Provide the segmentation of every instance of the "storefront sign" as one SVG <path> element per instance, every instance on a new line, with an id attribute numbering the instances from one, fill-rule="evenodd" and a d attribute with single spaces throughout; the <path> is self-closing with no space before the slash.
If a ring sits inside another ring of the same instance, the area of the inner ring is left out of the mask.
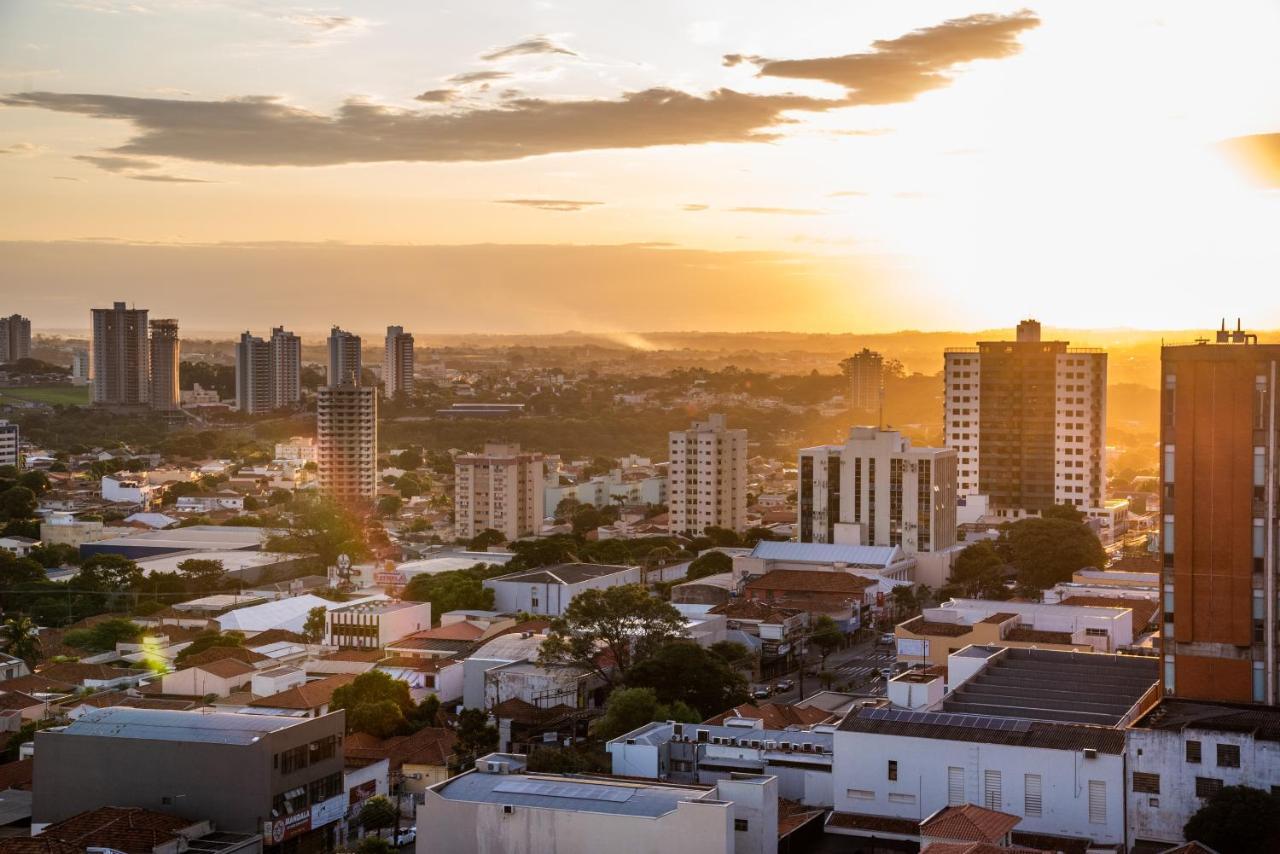
<path id="1" fill-rule="evenodd" d="M 318 828 L 334 821 L 340 820 L 346 812 L 347 802 L 343 795 L 337 795 L 311 807 L 310 815 L 310 828 Z"/>
<path id="2" fill-rule="evenodd" d="M 264 838 L 272 845 L 278 844 L 307 832 L 312 828 L 311 817 L 311 811 L 307 810 L 264 822 Z"/>

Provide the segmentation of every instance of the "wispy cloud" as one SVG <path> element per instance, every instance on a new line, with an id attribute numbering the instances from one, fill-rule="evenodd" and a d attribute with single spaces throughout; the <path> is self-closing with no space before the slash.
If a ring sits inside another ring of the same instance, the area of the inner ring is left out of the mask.
<path id="1" fill-rule="evenodd" d="M 447 82 L 464 85 L 480 82 L 486 82 L 508 78 L 512 76 L 510 72 L 494 70 L 479 70 L 475 71 L 458 73 L 445 78 Z"/>
<path id="2" fill-rule="evenodd" d="M 487 61 L 496 61 L 516 57 L 534 55 L 561 55 L 576 57 L 580 54 L 554 41 L 548 36 L 539 34 L 531 36 L 512 44 L 495 48 L 481 54 L 480 59 Z"/>
<path id="3" fill-rule="evenodd" d="M 218 183 L 210 180 L 162 174 L 135 174 L 126 176 L 133 180 L 163 183 Z"/>
<path id="4" fill-rule="evenodd" d="M 682 210 L 689 212 L 699 212 L 709 210 L 709 205 L 705 204 L 691 203 L 682 205 Z"/>
<path id="5" fill-rule="evenodd" d="M 727 209 L 731 212 L 795 216 L 807 216 L 822 215 L 823 211 L 815 209 L 760 206 L 741 206 Z"/>
<path id="6" fill-rule="evenodd" d="M 445 103 L 454 99 L 457 94 L 457 90 L 446 88 L 439 88 L 425 91 L 415 96 L 414 100 L 427 103 Z"/>
<path id="7" fill-rule="evenodd" d="M 868 192 L 860 190 L 843 190 L 829 193 L 828 196 L 833 198 L 848 197 L 860 197 L 869 196 Z"/>
<path id="8" fill-rule="evenodd" d="M 0 146 L 0 155 L 25 156 L 32 156 L 39 153 L 43 148 L 42 146 L 28 142 L 21 142 L 5 146 Z"/>
<path id="9" fill-rule="evenodd" d="M 543 210 L 565 212 L 578 211 L 588 207 L 603 205 L 603 202 L 595 201 L 556 199 L 511 199 L 495 200 L 497 203 L 529 207 Z"/>
<path id="10" fill-rule="evenodd" d="M 124 156 L 108 155 L 99 156 L 93 155 L 75 155 L 73 159 L 85 162 L 105 171 L 116 173 L 138 170 L 147 170 L 159 168 L 159 164 L 144 159 Z"/>

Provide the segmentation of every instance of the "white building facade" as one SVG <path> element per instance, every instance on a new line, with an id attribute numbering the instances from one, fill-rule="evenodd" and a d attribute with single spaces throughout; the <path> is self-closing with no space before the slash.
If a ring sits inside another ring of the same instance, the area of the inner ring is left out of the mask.
<path id="1" fill-rule="evenodd" d="M 455 528 L 457 537 L 469 540 L 485 529 L 497 530 L 510 540 L 538 533 L 545 517 L 543 455 L 521 451 L 518 445 L 488 444 L 481 454 L 464 454 L 455 458 Z"/>
<path id="2" fill-rule="evenodd" d="M 388 398 L 412 395 L 414 390 L 414 339 L 411 333 L 405 333 L 402 326 L 388 326 L 386 330 L 383 370 L 384 392 Z"/>
<path id="3" fill-rule="evenodd" d="M 377 396 L 375 388 L 347 384 L 320 388 L 318 393 L 317 412 L 317 457 L 319 486 L 322 492 L 334 499 L 372 501 L 377 493 Z"/>
<path id="4" fill-rule="evenodd" d="M 709 526 L 741 532 L 746 529 L 748 440 L 746 429 L 729 429 L 725 415 L 713 414 L 705 421 L 695 422 L 689 430 L 673 431 L 669 434 L 669 467 L 668 472 L 669 524 L 672 534 L 702 535 Z"/>

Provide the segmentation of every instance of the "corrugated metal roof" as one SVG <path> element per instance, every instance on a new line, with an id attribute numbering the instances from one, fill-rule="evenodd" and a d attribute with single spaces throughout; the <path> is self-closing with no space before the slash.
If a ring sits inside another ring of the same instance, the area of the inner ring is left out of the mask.
<path id="1" fill-rule="evenodd" d="M 790 560 L 820 563 L 841 563 L 873 567 L 888 567 L 906 557 L 897 546 L 858 546 L 834 544 L 760 541 L 752 552 L 750 557 L 771 560 Z"/>
<path id="2" fill-rule="evenodd" d="M 199 742 L 238 745 L 252 745 L 265 734 L 285 729 L 296 724 L 301 720 L 232 713 L 210 713 L 132 708 L 116 706 L 87 713 L 61 731 L 60 735 L 77 736 L 102 736 L 156 741 Z"/>
<path id="3" fill-rule="evenodd" d="M 710 792 L 704 789 L 637 783 L 607 783 L 586 778 L 547 775 L 503 774 L 472 772 L 453 778 L 435 790 L 442 797 L 454 800 L 570 811 L 658 817 L 674 811 L 679 802 L 705 798 Z"/>

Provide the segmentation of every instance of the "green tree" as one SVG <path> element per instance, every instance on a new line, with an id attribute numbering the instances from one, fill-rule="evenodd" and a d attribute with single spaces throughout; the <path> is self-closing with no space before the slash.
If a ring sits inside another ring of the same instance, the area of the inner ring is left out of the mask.
<path id="1" fill-rule="evenodd" d="M 467 544 L 467 549 L 475 551 L 485 551 L 491 546 L 500 545 L 507 541 L 504 534 L 492 528 L 486 528 L 474 536 Z"/>
<path id="2" fill-rule="evenodd" d="M 724 640 L 713 643 L 708 649 L 731 666 L 739 667 L 751 660 L 752 654 L 744 644 L 733 641 Z"/>
<path id="3" fill-rule="evenodd" d="M 407 721 L 403 709 L 394 701 L 388 699 L 372 702 L 366 702 L 347 709 L 346 723 L 350 732 L 363 732 L 381 738 L 386 738 L 403 733 L 407 728 Z"/>
<path id="4" fill-rule="evenodd" d="M 43 543 L 30 551 L 29 557 L 45 568 L 55 568 L 68 565 L 75 565 L 81 562 L 78 549 L 68 544 L 62 543 Z"/>
<path id="5" fill-rule="evenodd" d="M 1078 523 L 1083 523 L 1085 519 L 1084 515 L 1079 509 L 1074 506 L 1065 504 L 1056 504 L 1041 511 L 1040 517 L 1044 519 L 1058 519 L 1069 522 Z"/>
<path id="6" fill-rule="evenodd" d="M 32 668 L 39 661 L 41 653 L 41 643 L 38 626 L 28 616 L 18 615 L 7 619 L 0 626 L 0 651 L 24 661 Z"/>
<path id="7" fill-rule="evenodd" d="M 569 496 L 560 500 L 556 506 L 554 513 L 554 518 L 559 522 L 563 522 L 568 521 L 582 504 L 576 497 Z"/>
<path id="8" fill-rule="evenodd" d="M 837 649 L 844 641 L 844 636 L 836 623 L 830 616 L 820 615 L 813 624 L 810 639 L 818 649 L 821 657 L 821 666 L 825 669 L 826 661 L 829 655 Z"/>
<path id="9" fill-rule="evenodd" d="M 582 547 L 575 537 L 567 535 L 555 535 L 528 540 L 519 540 L 510 544 L 510 549 L 517 556 L 507 563 L 507 571 L 515 571 L 562 563 L 575 562 Z"/>
<path id="10" fill-rule="evenodd" d="M 1003 589 L 1001 570 L 1004 565 L 1004 561 L 990 540 L 981 540 L 968 545 L 956 556 L 951 569 L 950 585 L 958 588 L 965 597 L 996 598 Z"/>
<path id="11" fill-rule="evenodd" d="M 389 840 L 377 835 L 369 835 L 360 839 L 356 844 L 354 850 L 355 854 L 394 854 L 397 850 Z"/>
<path id="12" fill-rule="evenodd" d="M 244 643 L 244 635 L 239 632 L 220 633 L 215 631 L 211 631 L 197 636 L 188 646 L 178 653 L 175 659 L 175 665 L 180 666 L 189 658 L 215 647 L 241 647 Z"/>
<path id="13" fill-rule="evenodd" d="M 406 682 L 393 678 L 384 671 L 374 670 L 359 675 L 351 682 L 334 690 L 330 705 L 331 709 L 345 709 L 347 713 L 346 725 L 350 732 L 360 731 L 381 737 L 387 737 L 407 730 L 407 716 L 415 709 Z"/>
<path id="14" fill-rule="evenodd" d="M 553 620 L 540 652 L 540 661 L 570 663 L 595 672 L 611 685 L 618 679 L 625 679 L 633 662 L 644 658 L 667 642 L 680 636 L 685 625 L 683 616 L 673 606 L 652 596 L 640 584 L 583 591 L 573 598 L 563 614 Z M 611 663 L 612 667 L 602 661 L 602 657 Z"/>
<path id="15" fill-rule="evenodd" d="M 480 564 L 468 570 L 458 570 L 429 575 L 423 574 L 414 576 L 401 593 L 401 598 L 408 601 L 431 603 L 433 622 L 438 623 L 441 615 L 454 610 L 493 610 L 495 602 L 494 591 L 483 586 L 483 579 L 505 573 L 505 568 Z"/>
<path id="16" fill-rule="evenodd" d="M 1007 526 L 1001 536 L 998 549 L 1017 570 L 1019 583 L 1025 587 L 1042 590 L 1064 581 L 1069 581 L 1074 572 L 1085 567 L 1103 567 L 1107 559 L 1105 551 L 1096 536 L 1086 525 L 1055 518 L 1031 518 L 1022 519 Z"/>
<path id="17" fill-rule="evenodd" d="M 351 511 L 328 499 L 312 499 L 302 504 L 295 514 L 293 526 L 287 535 L 268 540 L 268 549 L 275 551 L 290 551 L 315 555 L 321 564 L 327 567 L 336 564 L 339 555 L 346 554 L 354 560 L 368 553 L 364 541 L 364 529 L 360 519 Z"/>
<path id="18" fill-rule="evenodd" d="M 401 497 L 393 495 L 386 495 L 379 498 L 377 502 L 377 512 L 381 515 L 385 517 L 393 516 L 399 512 L 403 505 L 403 501 Z"/>
<path id="19" fill-rule="evenodd" d="M 741 547 L 742 541 L 738 534 L 729 529 L 715 526 L 708 526 L 704 532 L 704 536 L 711 540 L 712 544 L 717 547 Z"/>
<path id="20" fill-rule="evenodd" d="M 365 801 L 358 814 L 358 823 L 367 831 L 376 831 L 394 826 L 398 823 L 399 814 L 396 805 L 386 796 L 377 795 Z"/>
<path id="21" fill-rule="evenodd" d="M 119 642 L 132 643 L 142 637 L 143 631 L 141 626 L 127 619 L 117 618 L 99 622 L 88 628 L 68 631 L 62 640 L 67 646 L 92 651 L 114 651 Z"/>
<path id="22" fill-rule="evenodd" d="M 178 563 L 176 568 L 178 572 L 184 579 L 192 592 L 201 593 L 208 593 L 219 589 L 223 584 L 226 578 L 226 572 L 222 561 L 213 559 L 189 558 Z"/>
<path id="23" fill-rule="evenodd" d="M 421 454 L 420 449 L 411 448 L 403 451 L 396 457 L 396 463 L 398 467 L 407 471 L 413 471 L 422 467 L 423 461 Z"/>
<path id="24" fill-rule="evenodd" d="M 473 760 L 477 757 L 496 750 L 498 743 L 498 730 L 488 723 L 488 716 L 482 709 L 464 709 L 458 716 L 457 740 L 454 751 L 465 760 Z"/>
<path id="25" fill-rule="evenodd" d="M 1228 786 L 1221 789 L 1191 817 L 1183 829 L 1184 838 L 1189 841 L 1197 841 L 1219 852 L 1256 852 L 1280 850 L 1280 796 L 1260 789 L 1244 786 Z"/>
<path id="26" fill-rule="evenodd" d="M 19 476 L 17 481 L 18 485 L 29 489 L 37 496 L 43 495 L 50 487 L 50 482 L 48 476 L 44 471 L 36 470 L 32 470 L 23 473 Z"/>
<path id="27" fill-rule="evenodd" d="M 121 592 L 130 590 L 141 585 L 144 579 L 142 571 L 133 560 L 117 554 L 95 554 L 85 560 L 72 582 L 72 586 L 79 589 L 107 592 Z"/>
<path id="28" fill-rule="evenodd" d="M 438 725 L 440 702 L 437 696 L 433 694 L 429 694 L 415 707 L 409 720 L 410 724 L 416 728 L 429 727 L 434 727 Z"/>
<path id="29" fill-rule="evenodd" d="M 0 519 L 13 520 L 22 520 L 31 518 L 38 506 L 38 501 L 35 493 L 29 488 L 25 486 L 13 486 L 0 493 Z"/>
<path id="30" fill-rule="evenodd" d="M 604 715 L 598 719 L 592 728 L 592 734 L 602 740 L 610 740 L 654 721 L 674 720 L 683 722 L 696 723 L 702 719 L 696 710 L 681 702 L 669 705 L 660 702 L 654 689 L 647 687 L 633 687 L 614 690 L 606 700 Z"/>
<path id="31" fill-rule="evenodd" d="M 692 561 L 687 572 L 686 580 L 690 581 L 709 576 L 732 571 L 733 562 L 731 557 L 723 552 L 717 551 L 710 551 L 704 553 Z"/>
<path id="32" fill-rule="evenodd" d="M 324 638 L 328 609 L 324 606 L 317 606 L 309 610 L 304 624 L 302 633 L 310 643 L 319 644 Z"/>
<path id="33" fill-rule="evenodd" d="M 909 584 L 904 584 L 893 588 L 890 595 L 893 605 L 894 616 L 898 620 L 902 620 L 914 615 L 917 609 L 917 602 L 914 588 Z"/>
<path id="34" fill-rule="evenodd" d="M 746 700 L 748 687 L 744 677 L 727 664 L 721 657 L 690 641 L 678 640 L 663 645 L 652 654 L 636 662 L 627 674 L 626 683 L 628 687 L 651 688 L 660 702 L 670 704 L 681 702 L 693 707 L 704 719 Z"/>
<path id="35" fill-rule="evenodd" d="M 607 523 L 601 511 L 589 504 L 584 504 L 575 509 L 570 519 L 574 533 L 579 535 L 583 535 Z"/>

